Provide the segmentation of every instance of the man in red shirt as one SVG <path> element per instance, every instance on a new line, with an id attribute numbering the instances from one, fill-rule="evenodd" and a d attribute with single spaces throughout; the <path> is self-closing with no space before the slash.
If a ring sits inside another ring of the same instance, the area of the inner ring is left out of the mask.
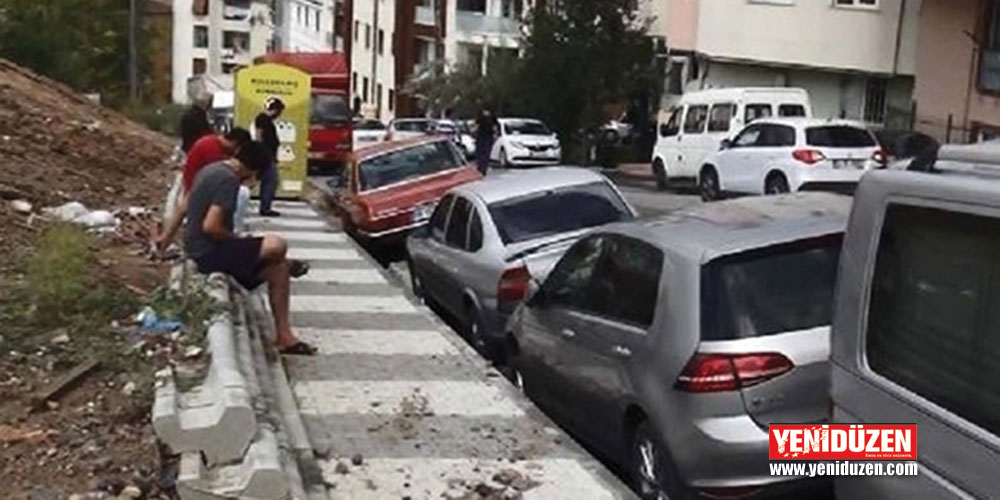
<path id="1" fill-rule="evenodd" d="M 184 219 L 187 209 L 187 197 L 196 176 L 203 167 L 230 158 L 243 146 L 251 142 L 251 137 L 248 131 L 238 127 L 233 129 L 224 136 L 213 134 L 207 135 L 197 140 L 188 152 L 182 175 L 182 191 L 174 212 L 170 217 L 164 232 L 154 237 L 154 243 L 158 250 L 162 251 L 173 241 Z"/>

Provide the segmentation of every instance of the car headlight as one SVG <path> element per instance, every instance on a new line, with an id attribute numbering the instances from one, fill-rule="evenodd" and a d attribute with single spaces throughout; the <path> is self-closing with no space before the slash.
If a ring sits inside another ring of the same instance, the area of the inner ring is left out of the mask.
<path id="1" fill-rule="evenodd" d="M 517 148 L 521 148 L 523 149 L 527 147 L 525 144 L 518 141 L 510 141 L 510 144 L 515 147 Z"/>

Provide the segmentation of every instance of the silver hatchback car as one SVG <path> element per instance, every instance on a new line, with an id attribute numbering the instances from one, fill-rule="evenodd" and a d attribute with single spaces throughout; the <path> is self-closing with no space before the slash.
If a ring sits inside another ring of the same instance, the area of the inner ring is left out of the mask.
<path id="1" fill-rule="evenodd" d="M 601 174 L 586 169 L 567 167 L 549 167 L 540 169 L 492 174 L 487 178 L 454 188 L 442 199 L 424 230 L 411 235 L 407 242 L 409 270 L 415 294 L 442 307 L 461 320 L 466 334 L 499 365 L 504 365 L 503 326 L 510 314 L 528 293 L 531 280 L 542 280 L 565 250 L 589 229 L 608 223 L 632 219 L 636 214 L 611 182 Z"/>
<path id="2" fill-rule="evenodd" d="M 743 496 L 800 486 L 795 479 L 769 475 L 767 424 L 820 422 L 829 419 L 829 327 L 839 253 L 851 199 L 827 193 L 803 193 L 794 195 L 748 198 L 707 204 L 677 212 L 656 221 L 613 224 L 593 231 L 568 250 L 537 291 L 513 314 L 509 326 L 517 349 L 513 364 L 528 396 L 585 442 L 630 472 L 637 491 L 647 499 L 686 498 L 696 493 L 722 497 Z"/>

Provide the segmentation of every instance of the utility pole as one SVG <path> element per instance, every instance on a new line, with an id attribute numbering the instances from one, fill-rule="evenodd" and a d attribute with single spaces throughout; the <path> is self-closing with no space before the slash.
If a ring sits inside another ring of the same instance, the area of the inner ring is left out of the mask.
<path id="1" fill-rule="evenodd" d="M 136 0 L 130 0 L 129 11 L 129 73 L 128 77 L 129 81 L 129 91 L 130 99 L 134 102 L 138 102 L 138 92 L 137 43 L 136 39 L 137 21 Z"/>

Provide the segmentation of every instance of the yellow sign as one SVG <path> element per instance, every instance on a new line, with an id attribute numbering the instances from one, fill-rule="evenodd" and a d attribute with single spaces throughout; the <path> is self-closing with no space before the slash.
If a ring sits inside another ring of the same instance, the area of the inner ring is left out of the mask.
<path id="1" fill-rule="evenodd" d="M 283 113 L 275 120 L 279 142 L 278 157 L 279 184 L 278 197 L 295 198 L 302 194 L 307 175 L 307 165 L 309 138 L 311 78 L 308 74 L 294 68 L 277 64 L 269 63 L 247 67 L 237 72 L 236 81 L 235 125 L 252 131 L 256 117 L 264 111 L 266 103 L 272 99 L 280 99 L 285 105 Z"/>

